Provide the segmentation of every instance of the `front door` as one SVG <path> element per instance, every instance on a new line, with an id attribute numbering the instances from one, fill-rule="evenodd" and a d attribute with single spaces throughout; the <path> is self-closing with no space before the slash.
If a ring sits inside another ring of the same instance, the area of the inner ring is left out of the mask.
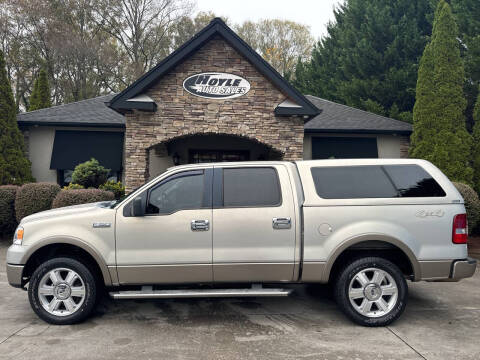
<path id="1" fill-rule="evenodd" d="M 189 152 L 189 163 L 198 163 L 221 162 L 227 162 L 250 161 L 250 152 L 247 150 L 206 150 L 202 149 L 198 150 L 192 148 Z"/>
<path id="2" fill-rule="evenodd" d="M 293 194 L 287 169 L 282 165 L 254 165 L 246 167 L 226 166 L 215 166 L 214 172 L 213 201 L 213 269 L 215 282 L 244 282 L 291 281 L 293 277 L 295 252 L 295 214 Z"/>
<path id="3" fill-rule="evenodd" d="M 141 194 L 146 214 L 141 217 L 132 217 L 130 202 L 119 209 L 116 219 L 117 270 L 120 284 L 186 283 L 212 282 L 212 188 L 213 168 L 207 167 L 202 169 L 180 171 L 162 179 Z"/>

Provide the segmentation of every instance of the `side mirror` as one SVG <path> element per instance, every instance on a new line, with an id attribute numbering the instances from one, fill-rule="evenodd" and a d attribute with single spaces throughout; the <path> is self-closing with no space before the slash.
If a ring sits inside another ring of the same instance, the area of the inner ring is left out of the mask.
<path id="1" fill-rule="evenodd" d="M 137 197 L 133 200 L 132 207 L 132 215 L 135 217 L 140 217 L 145 215 L 145 208 L 143 204 L 143 200 L 142 197 Z"/>

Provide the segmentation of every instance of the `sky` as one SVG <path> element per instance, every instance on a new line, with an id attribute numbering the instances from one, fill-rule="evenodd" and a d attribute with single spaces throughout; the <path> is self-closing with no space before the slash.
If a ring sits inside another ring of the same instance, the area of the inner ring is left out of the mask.
<path id="1" fill-rule="evenodd" d="M 343 0 L 241 0 L 197 0 L 196 12 L 203 11 L 211 11 L 220 16 L 224 16 L 230 19 L 232 23 L 239 24 L 246 20 L 250 20 L 254 21 L 267 18 L 271 19 L 276 18 L 286 20 L 291 20 L 309 26 L 313 36 L 317 39 L 326 33 L 326 26 L 329 21 L 333 19 L 333 8 Z"/>

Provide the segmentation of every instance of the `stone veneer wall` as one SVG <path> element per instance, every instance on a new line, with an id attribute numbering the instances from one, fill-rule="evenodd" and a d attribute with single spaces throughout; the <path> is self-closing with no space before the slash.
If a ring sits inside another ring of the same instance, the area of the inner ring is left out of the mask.
<path id="1" fill-rule="evenodd" d="M 404 136 L 401 138 L 400 151 L 400 158 L 408 158 L 410 142 L 410 138 L 408 136 Z"/>
<path id="2" fill-rule="evenodd" d="M 283 154 L 284 160 L 297 160 L 303 158 L 303 119 L 299 117 L 275 117 L 274 112 L 275 107 L 287 98 L 274 85 L 260 74 L 252 65 L 221 38 L 217 37 L 208 42 L 192 56 L 159 80 L 160 81 L 146 92 L 156 103 L 159 109 L 154 113 L 136 111 L 126 115 L 125 150 L 125 184 L 128 191 L 146 182 L 148 178 L 148 148 L 177 137 L 198 134 L 224 134 L 241 136 L 262 143 Z M 207 71 L 232 73 L 244 77 L 252 84 L 249 93 L 241 97 L 224 100 L 207 99 L 188 94 L 182 87 L 184 79 L 191 75 Z"/>

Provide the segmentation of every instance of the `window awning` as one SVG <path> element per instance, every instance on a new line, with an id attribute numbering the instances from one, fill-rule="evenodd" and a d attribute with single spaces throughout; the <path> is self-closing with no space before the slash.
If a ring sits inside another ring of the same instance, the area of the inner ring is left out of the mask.
<path id="1" fill-rule="evenodd" d="M 122 132 L 86 131 L 78 131 L 56 130 L 51 160 L 50 169 L 65 170 L 73 170 L 75 166 L 92 158 L 98 160 L 101 165 L 113 171 L 120 171 L 122 167 L 123 141 L 124 135 Z"/>

